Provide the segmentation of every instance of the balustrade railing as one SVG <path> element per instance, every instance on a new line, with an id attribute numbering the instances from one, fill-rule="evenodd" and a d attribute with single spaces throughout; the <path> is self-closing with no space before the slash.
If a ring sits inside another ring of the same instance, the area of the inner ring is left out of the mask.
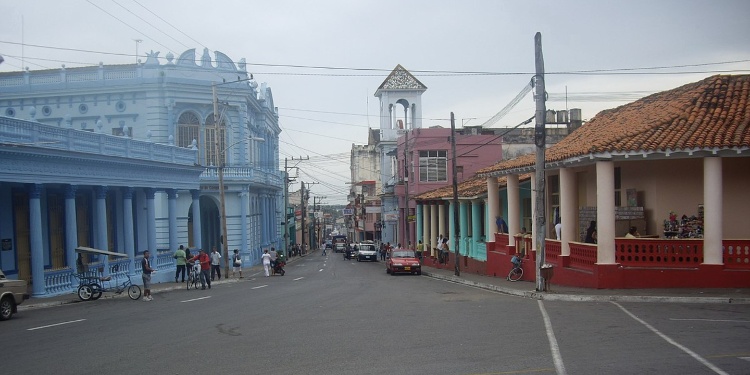
<path id="1" fill-rule="evenodd" d="M 737 269 L 743 269 L 750 270 L 750 240 L 722 240 L 723 250 L 723 263 L 726 268 Z"/>
<path id="2" fill-rule="evenodd" d="M 595 263 L 597 262 L 597 246 L 595 245 L 576 242 L 569 242 L 570 252 L 570 267 L 584 270 L 593 271 Z"/>
<path id="3" fill-rule="evenodd" d="M 561 242 L 559 241 L 549 239 L 545 239 L 545 262 L 560 266 L 559 259 L 562 249 Z"/>
<path id="4" fill-rule="evenodd" d="M 183 165 L 194 165 L 197 151 L 186 148 L 181 148 L 164 144 L 135 140 L 129 138 L 60 127 L 5 117 L 0 117 L 0 141 L 6 143 L 27 144 L 42 148 L 60 149 L 88 153 L 182 164 Z"/>
<path id="5" fill-rule="evenodd" d="M 62 269 L 49 270 L 45 270 L 44 276 L 45 282 L 45 295 L 58 295 L 70 292 L 71 291 L 78 287 L 78 280 L 73 275 L 73 271 L 69 268 L 60 268 Z"/>
<path id="6" fill-rule="evenodd" d="M 628 267 L 657 266 L 665 267 L 694 268 L 698 267 L 703 261 L 703 239 L 697 239 L 693 240 L 689 239 L 672 240 L 660 239 L 616 239 L 615 242 L 616 261 L 623 266 Z"/>

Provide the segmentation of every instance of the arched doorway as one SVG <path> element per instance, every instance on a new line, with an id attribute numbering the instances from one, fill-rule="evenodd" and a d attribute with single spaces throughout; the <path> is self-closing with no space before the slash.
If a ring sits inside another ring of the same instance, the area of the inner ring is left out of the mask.
<path id="1" fill-rule="evenodd" d="M 201 196 L 199 201 L 200 203 L 201 241 L 202 248 L 208 252 L 215 246 L 219 248 L 221 230 L 219 209 L 214 198 L 210 196 Z M 192 207 L 192 203 L 188 210 L 188 243 L 190 248 L 197 246 L 194 241 L 193 230 L 194 232 L 194 224 Z"/>

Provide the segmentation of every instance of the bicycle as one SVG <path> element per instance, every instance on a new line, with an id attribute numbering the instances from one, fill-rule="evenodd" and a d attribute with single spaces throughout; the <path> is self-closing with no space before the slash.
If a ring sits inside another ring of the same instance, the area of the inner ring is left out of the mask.
<path id="1" fill-rule="evenodd" d="M 188 276 L 186 280 L 187 285 L 187 289 L 190 290 L 192 286 L 194 289 L 198 289 L 201 285 L 200 280 L 200 264 L 195 263 L 189 264 L 188 271 Z"/>
<path id="2" fill-rule="evenodd" d="M 513 282 L 517 281 L 521 279 L 523 275 L 523 270 L 522 266 L 523 260 L 519 256 L 517 263 L 513 263 L 513 267 L 510 271 L 506 279 Z"/>
<path id="3" fill-rule="evenodd" d="M 124 281 L 120 283 L 114 280 L 112 276 L 102 277 L 97 275 L 102 273 L 103 269 L 101 267 L 98 274 L 94 273 L 84 273 L 74 274 L 79 280 L 79 286 L 77 290 L 78 297 L 83 301 L 96 300 L 101 297 L 103 292 L 111 292 L 117 294 L 121 294 L 127 290 L 128 296 L 133 300 L 138 300 L 141 296 L 141 288 L 137 285 L 133 284 L 130 277 L 126 272 L 124 275 Z M 114 265 L 110 270 L 114 273 L 118 272 L 119 265 Z"/>

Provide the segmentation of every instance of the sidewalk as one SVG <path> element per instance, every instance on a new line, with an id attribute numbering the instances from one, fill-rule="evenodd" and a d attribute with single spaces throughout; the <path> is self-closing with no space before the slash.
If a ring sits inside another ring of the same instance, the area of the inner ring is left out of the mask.
<path id="1" fill-rule="evenodd" d="M 537 292 L 535 282 L 521 280 L 514 283 L 503 278 L 461 272 L 459 277 L 454 276 L 454 269 L 440 269 L 423 265 L 422 274 L 429 277 L 515 296 L 550 301 L 625 302 L 697 303 L 719 303 L 750 304 L 750 289 L 743 288 L 731 289 L 710 289 L 686 288 L 664 289 L 599 289 L 581 288 L 561 286 L 552 284 L 549 292 Z"/>
<path id="2" fill-rule="evenodd" d="M 33 297 L 23 302 L 18 308 L 19 312 L 26 310 L 51 307 L 81 302 L 75 291 L 70 293 L 52 297 L 38 298 Z M 248 279 L 262 275 L 264 271 L 262 265 L 257 265 L 242 269 L 243 279 L 235 278 L 222 278 L 211 282 L 212 286 L 233 283 Z M 151 292 L 158 299 L 159 294 L 175 290 L 187 290 L 186 283 L 182 282 L 176 283 L 170 281 L 165 283 L 152 283 Z M 119 298 L 129 298 L 126 291 L 121 294 L 109 293 L 103 293 L 100 299 Z M 304 256 L 297 256 L 288 260 L 287 264 L 293 263 Z M 92 300 L 87 303 L 94 303 Z M 141 277 L 138 277 L 139 282 Z"/>
<path id="3" fill-rule="evenodd" d="M 441 269 L 424 265 L 422 271 L 423 276 L 525 298 L 554 301 L 607 302 L 611 301 L 624 302 L 699 303 L 717 303 L 750 304 L 750 289 L 699 289 L 695 288 L 663 289 L 591 289 L 551 285 L 551 292 L 535 292 L 536 284 L 530 281 L 509 282 L 504 278 L 461 272 L 461 276 L 455 277 L 453 269 Z M 82 302 L 74 292 L 64 295 L 46 298 L 32 298 L 19 305 L 19 311 L 56 306 Z M 152 285 L 152 293 L 158 298 L 158 294 L 174 290 L 186 289 L 186 283 L 159 283 Z M 263 273 L 262 264 L 243 269 L 244 280 Z M 211 283 L 215 285 L 238 282 L 238 278 L 224 278 Z M 118 295 L 111 293 L 104 293 L 101 298 L 128 298 L 126 293 Z M 305 256 L 296 256 L 286 263 L 293 263 Z M 307 256 L 314 255 L 318 252 L 311 252 Z"/>

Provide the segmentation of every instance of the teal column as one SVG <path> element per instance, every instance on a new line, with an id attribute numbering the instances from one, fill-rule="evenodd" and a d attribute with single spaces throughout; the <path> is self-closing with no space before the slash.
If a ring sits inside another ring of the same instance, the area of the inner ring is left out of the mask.
<path id="1" fill-rule="evenodd" d="M 466 244 L 468 239 L 468 203 L 465 201 L 459 201 L 460 233 L 460 239 L 462 243 Z M 468 249 L 463 248 L 461 252 L 462 255 L 468 255 Z"/>
<path id="2" fill-rule="evenodd" d="M 168 198 L 168 211 L 169 241 L 169 249 L 173 251 L 177 250 L 178 246 L 177 231 L 177 214 L 176 203 L 177 193 L 175 189 L 167 189 L 166 191 Z"/>
<path id="3" fill-rule="evenodd" d="M 450 249 L 451 255 L 455 252 L 460 243 L 460 239 L 455 236 L 456 231 L 455 230 L 455 224 L 456 222 L 454 212 L 454 203 L 452 199 L 448 205 L 448 233 L 444 236 L 448 238 L 451 245 Z M 453 259 L 451 256 L 449 259 Z"/>
<path id="4" fill-rule="evenodd" d="M 108 189 L 107 186 L 96 186 L 94 190 L 96 198 L 95 205 L 95 219 L 96 241 L 96 248 L 109 251 L 113 251 L 113 249 L 109 249 L 107 230 L 106 199 Z M 109 276 L 109 269 L 108 256 L 101 255 L 98 257 L 103 267 L 103 272 L 102 276 Z"/>
<path id="5" fill-rule="evenodd" d="M 479 242 L 481 234 L 480 202 L 478 200 L 474 200 L 471 207 L 472 209 L 471 216 L 472 214 L 472 238 L 470 243 L 470 247 L 469 256 L 473 256 L 476 254 L 474 249 L 477 243 Z"/>
<path id="6" fill-rule="evenodd" d="M 77 187 L 73 185 L 67 185 L 65 188 L 65 232 L 66 258 L 67 266 L 75 271 L 77 264 L 76 265 L 77 255 L 74 249 L 78 246 L 77 237 L 77 226 L 76 203 L 75 199 Z M 71 281 L 72 285 L 78 284 L 77 280 L 73 279 Z"/>
<path id="7" fill-rule="evenodd" d="M 245 190 L 238 194 L 240 195 L 241 207 L 241 242 L 240 255 L 247 251 L 248 247 L 248 221 L 249 199 L 249 193 Z"/>
<path id="8" fill-rule="evenodd" d="M 416 233 L 415 240 L 418 241 L 413 244 L 415 250 L 418 243 L 421 239 L 422 241 L 423 235 L 423 208 L 422 204 L 418 203 L 416 206 Z"/>
<path id="9" fill-rule="evenodd" d="M 34 279 L 32 294 L 34 296 L 42 296 L 46 294 L 46 281 L 44 273 L 44 254 L 42 230 L 42 220 L 41 203 L 40 199 L 42 190 L 42 184 L 31 184 L 29 187 L 29 219 L 31 263 L 32 278 Z"/>
<path id="10" fill-rule="evenodd" d="M 124 241 L 125 251 L 129 259 L 129 264 L 128 275 L 132 277 L 135 275 L 135 259 L 134 232 L 133 209 L 133 205 L 132 201 L 134 190 L 132 187 L 126 187 L 123 191 L 123 219 Z"/>
<path id="11" fill-rule="evenodd" d="M 193 233 L 193 243 L 194 247 L 198 249 L 202 248 L 202 225 L 201 221 L 200 198 L 200 190 L 191 190 L 192 204 Z"/>
<path id="12" fill-rule="evenodd" d="M 148 249 L 152 255 L 151 259 L 153 264 L 152 268 L 157 269 L 158 265 L 156 260 L 157 258 L 157 253 L 156 249 L 157 245 L 156 238 L 156 226 L 155 199 L 155 195 L 156 189 L 151 188 L 144 189 L 146 195 L 147 211 L 147 221 L 146 219 Z"/>

